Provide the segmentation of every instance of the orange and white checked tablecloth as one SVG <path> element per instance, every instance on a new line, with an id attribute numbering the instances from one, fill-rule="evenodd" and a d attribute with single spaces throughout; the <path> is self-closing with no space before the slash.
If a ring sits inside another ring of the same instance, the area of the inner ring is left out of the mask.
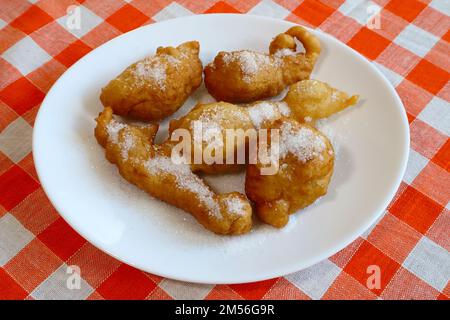
<path id="1" fill-rule="evenodd" d="M 0 299 L 184 299 L 345 299 L 448 299 L 450 295 L 450 217 L 449 213 L 450 187 L 450 76 L 450 2 L 446 0 L 320 0 L 252 0 L 248 1 L 140 0 L 0 0 L 0 295 Z M 330 258 L 308 269 L 280 278 L 250 284 L 230 285 L 203 285 L 183 283 L 145 273 L 124 264 L 96 249 L 67 225 L 54 209 L 42 190 L 33 165 L 31 145 L 33 122 L 45 94 L 60 75 L 82 56 L 111 38 L 140 26 L 180 16 L 214 12 L 252 14 L 276 17 L 319 29 L 332 35 L 364 55 L 385 74 L 399 94 L 407 111 L 411 133 L 411 147 L 408 167 L 397 195 L 377 224 L 350 245 Z M 374 264 L 381 267 L 381 288 L 370 290 L 366 286 L 368 266 Z M 72 264 L 81 268 L 81 290 L 67 289 L 67 268 Z M 72 5 L 79 6 L 82 19 L 81 29 L 67 29 L 67 8 Z M 380 28 L 367 28 L 367 16 L 379 9 Z"/>

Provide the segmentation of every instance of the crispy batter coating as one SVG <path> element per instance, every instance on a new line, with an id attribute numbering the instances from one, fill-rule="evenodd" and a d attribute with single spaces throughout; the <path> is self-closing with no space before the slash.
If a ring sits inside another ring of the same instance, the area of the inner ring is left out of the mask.
<path id="1" fill-rule="evenodd" d="M 252 222 L 252 208 L 247 198 L 243 195 L 236 192 L 224 194 L 215 194 L 205 182 L 193 173 L 187 164 L 175 164 L 171 158 L 171 144 L 154 145 L 153 140 L 157 130 L 157 125 L 140 126 L 127 124 L 119 122 L 113 118 L 112 109 L 107 106 L 97 119 L 97 125 L 95 129 L 95 135 L 99 144 L 105 148 L 106 158 L 118 167 L 120 174 L 128 181 L 134 184 L 154 197 L 180 208 L 190 213 L 207 229 L 218 234 L 236 235 L 248 232 L 251 228 Z"/>
<path id="2" fill-rule="evenodd" d="M 301 124 L 293 120 L 276 121 L 271 128 L 280 128 L 279 151 L 279 165 L 277 173 L 273 175 L 263 175 L 260 170 L 266 166 L 259 161 L 255 164 L 248 164 L 246 172 L 245 188 L 247 196 L 255 203 L 255 211 L 260 220 L 275 227 L 281 228 L 286 225 L 289 219 L 289 215 L 311 204 L 318 198 L 326 194 L 334 166 L 334 152 L 331 144 L 327 137 L 314 128 L 306 124 Z M 269 145 L 274 142 L 270 140 Z"/>
<path id="3" fill-rule="evenodd" d="M 237 103 L 251 102 L 278 95 L 285 87 L 298 81 L 309 78 L 320 52 L 320 41 L 305 29 L 298 25 L 275 37 L 270 46 L 270 55 L 247 50 L 228 52 L 220 52 L 211 63 L 204 68 L 205 80 L 205 85 L 209 92 L 216 100 Z M 295 38 L 301 42 L 305 49 L 304 53 L 295 53 L 296 47 Z"/>
<path id="4" fill-rule="evenodd" d="M 328 117 L 335 113 L 343 110 L 348 107 L 357 103 L 360 98 L 356 95 L 350 96 L 346 93 L 332 87 L 326 83 L 316 80 L 303 80 L 291 85 L 287 94 L 283 101 L 287 103 L 291 108 L 294 118 L 302 123 L 305 119 L 310 122 L 319 119 Z"/>
<path id="5" fill-rule="evenodd" d="M 146 58 L 133 64 L 127 68 L 116 78 L 109 82 L 107 86 L 102 89 L 100 99 L 104 106 L 109 106 L 119 115 L 132 117 L 142 120 L 160 120 L 172 114 L 180 108 L 191 94 L 200 86 L 202 79 L 202 64 L 199 58 L 199 44 L 196 40 L 182 44 L 177 47 L 159 47 L 155 55 Z"/>

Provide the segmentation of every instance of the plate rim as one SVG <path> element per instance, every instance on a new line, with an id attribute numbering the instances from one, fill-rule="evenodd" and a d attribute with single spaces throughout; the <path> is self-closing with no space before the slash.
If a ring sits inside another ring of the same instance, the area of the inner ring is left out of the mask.
<path id="1" fill-rule="evenodd" d="M 186 21 L 199 19 L 214 18 L 215 16 L 226 17 L 233 19 L 251 19 L 269 22 L 282 22 L 293 26 L 299 24 L 286 20 L 250 14 L 231 14 L 218 13 L 214 14 L 201 14 L 174 18 L 137 28 L 122 34 L 98 46 L 71 66 L 55 81 L 43 100 L 36 116 L 33 128 L 32 143 L 32 155 L 39 181 L 44 192 L 60 216 L 80 235 L 95 247 L 116 259 L 124 263 L 139 269 L 162 277 L 185 282 L 207 284 L 230 284 L 247 283 L 281 277 L 307 268 L 328 258 L 349 245 L 374 224 L 385 210 L 394 197 L 402 181 L 408 163 L 410 144 L 410 129 L 405 108 L 397 92 L 385 75 L 360 53 L 341 41 L 319 29 L 314 29 L 304 26 L 308 30 L 321 35 L 329 41 L 350 51 L 359 58 L 364 60 L 377 75 L 385 82 L 386 86 L 396 101 L 396 107 L 401 105 L 400 112 L 405 142 L 401 155 L 403 160 L 395 178 L 395 182 L 391 187 L 385 200 L 378 205 L 374 215 L 353 232 L 348 234 L 341 241 L 314 257 L 285 266 L 280 266 L 274 271 L 266 272 L 256 277 L 249 276 L 241 277 L 237 274 L 233 280 L 204 279 L 200 276 L 180 276 L 166 273 L 160 270 L 156 271 L 145 265 L 132 261 L 127 257 L 122 257 L 115 254 L 106 246 L 94 240 L 85 232 L 77 228 L 71 221 L 69 215 L 63 212 L 49 189 L 45 176 L 45 170 L 39 158 L 39 153 L 34 150 L 39 150 L 38 143 L 42 111 L 57 84 L 65 78 L 70 70 L 75 67 L 99 48 L 117 41 L 131 33 L 144 28 L 151 28 L 155 25 L 171 23 L 175 20 L 182 20 Z"/>

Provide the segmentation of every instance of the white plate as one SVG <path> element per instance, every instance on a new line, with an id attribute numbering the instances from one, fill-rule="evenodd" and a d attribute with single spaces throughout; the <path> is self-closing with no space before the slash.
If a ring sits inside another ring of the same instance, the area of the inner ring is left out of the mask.
<path id="1" fill-rule="evenodd" d="M 203 15 L 172 20 L 143 27 L 116 38 L 92 51 L 63 74 L 47 95 L 41 106 L 35 123 L 33 141 L 34 160 L 42 186 L 57 210 L 72 227 L 94 245 L 120 260 L 143 270 L 162 276 L 185 281 L 207 283 L 238 283 L 256 281 L 284 275 L 310 266 L 328 257 L 347 245 L 370 226 L 384 210 L 398 188 L 406 166 L 409 147 L 409 127 L 403 106 L 395 91 L 379 71 L 358 53 L 331 37 L 319 32 L 314 32 L 321 40 L 323 52 L 312 76 L 353 94 L 359 94 L 362 101 L 356 106 L 330 119 L 324 124 L 326 133 L 332 136 L 337 152 L 335 172 L 327 195 L 305 210 L 292 216 L 288 225 L 281 231 L 258 223 L 250 234 L 237 237 L 224 237 L 215 235 L 204 229 L 189 214 L 153 199 L 121 178 L 115 167 L 106 161 L 103 150 L 93 138 L 94 119 L 102 108 L 99 98 L 100 89 L 131 63 L 153 53 L 158 46 L 176 45 L 189 40 L 198 40 L 201 45 L 201 58 L 204 63 L 210 62 L 219 50 L 249 49 L 267 52 L 271 38 L 293 25 L 289 22 L 247 15 Z M 243 176 L 239 174 L 209 179 L 218 190 L 243 190 Z M 188 111 L 198 99 L 208 98 L 203 88 L 198 90 L 174 117 L 178 117 Z"/>

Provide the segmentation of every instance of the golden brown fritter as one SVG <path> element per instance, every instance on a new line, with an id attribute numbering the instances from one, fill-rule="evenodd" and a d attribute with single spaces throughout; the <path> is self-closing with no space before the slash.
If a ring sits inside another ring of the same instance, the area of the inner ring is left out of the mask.
<path id="1" fill-rule="evenodd" d="M 128 181 L 156 198 L 189 212 L 207 229 L 215 233 L 233 235 L 245 233 L 251 229 L 252 221 L 252 208 L 247 198 L 242 194 L 235 192 L 223 194 L 215 194 L 206 183 L 192 172 L 189 166 L 185 164 L 177 164 L 172 161 L 171 154 L 172 145 L 168 143 L 161 145 L 154 145 L 153 140 L 158 127 L 154 125 L 143 126 L 129 125 L 119 122 L 113 118 L 112 109 L 107 106 L 97 119 L 97 125 L 95 129 L 95 135 L 100 145 L 105 148 L 106 158 L 118 167 L 120 174 Z"/>
<path id="2" fill-rule="evenodd" d="M 298 121 L 302 122 L 304 121 L 311 122 L 315 120 L 328 117 L 335 113 L 343 110 L 348 107 L 357 103 L 359 98 L 357 95 L 350 96 L 346 93 L 330 86 L 327 83 L 312 79 L 300 81 L 290 86 L 287 94 L 283 101 L 289 105 L 292 111 L 293 117 Z"/>
<path id="3" fill-rule="evenodd" d="M 205 85 L 209 92 L 216 100 L 237 103 L 251 102 L 278 95 L 285 87 L 298 81 L 309 78 L 320 52 L 320 41 L 301 26 L 296 26 L 277 36 L 270 45 L 270 55 L 247 50 L 228 52 L 219 52 L 214 61 L 205 67 Z M 304 53 L 296 53 L 295 37 L 301 42 L 305 49 Z"/>
<path id="4" fill-rule="evenodd" d="M 248 164 L 246 172 L 245 188 L 248 198 L 255 203 L 255 213 L 262 221 L 276 227 L 280 228 L 286 225 L 289 219 L 289 215 L 311 204 L 318 198 L 326 194 L 334 166 L 334 152 L 331 144 L 327 137 L 314 128 L 306 124 L 301 124 L 293 120 L 280 120 L 273 124 L 272 129 L 280 129 L 280 136 L 278 142 L 269 141 L 269 145 L 276 143 L 279 147 L 279 157 L 274 157 L 278 163 L 278 169 L 274 175 L 263 175 L 261 169 L 267 166 L 259 161 L 255 164 Z"/>
<path id="5" fill-rule="evenodd" d="M 199 58 L 199 44 L 196 40 L 182 44 L 177 47 L 159 47 L 155 55 L 146 58 L 133 64 L 127 68 L 116 78 L 109 82 L 107 86 L 102 89 L 100 99 L 105 107 L 111 107 L 115 114 L 132 117 L 142 120 L 160 120 L 172 114 L 180 108 L 186 100 L 200 85 L 202 81 L 202 64 Z"/>

